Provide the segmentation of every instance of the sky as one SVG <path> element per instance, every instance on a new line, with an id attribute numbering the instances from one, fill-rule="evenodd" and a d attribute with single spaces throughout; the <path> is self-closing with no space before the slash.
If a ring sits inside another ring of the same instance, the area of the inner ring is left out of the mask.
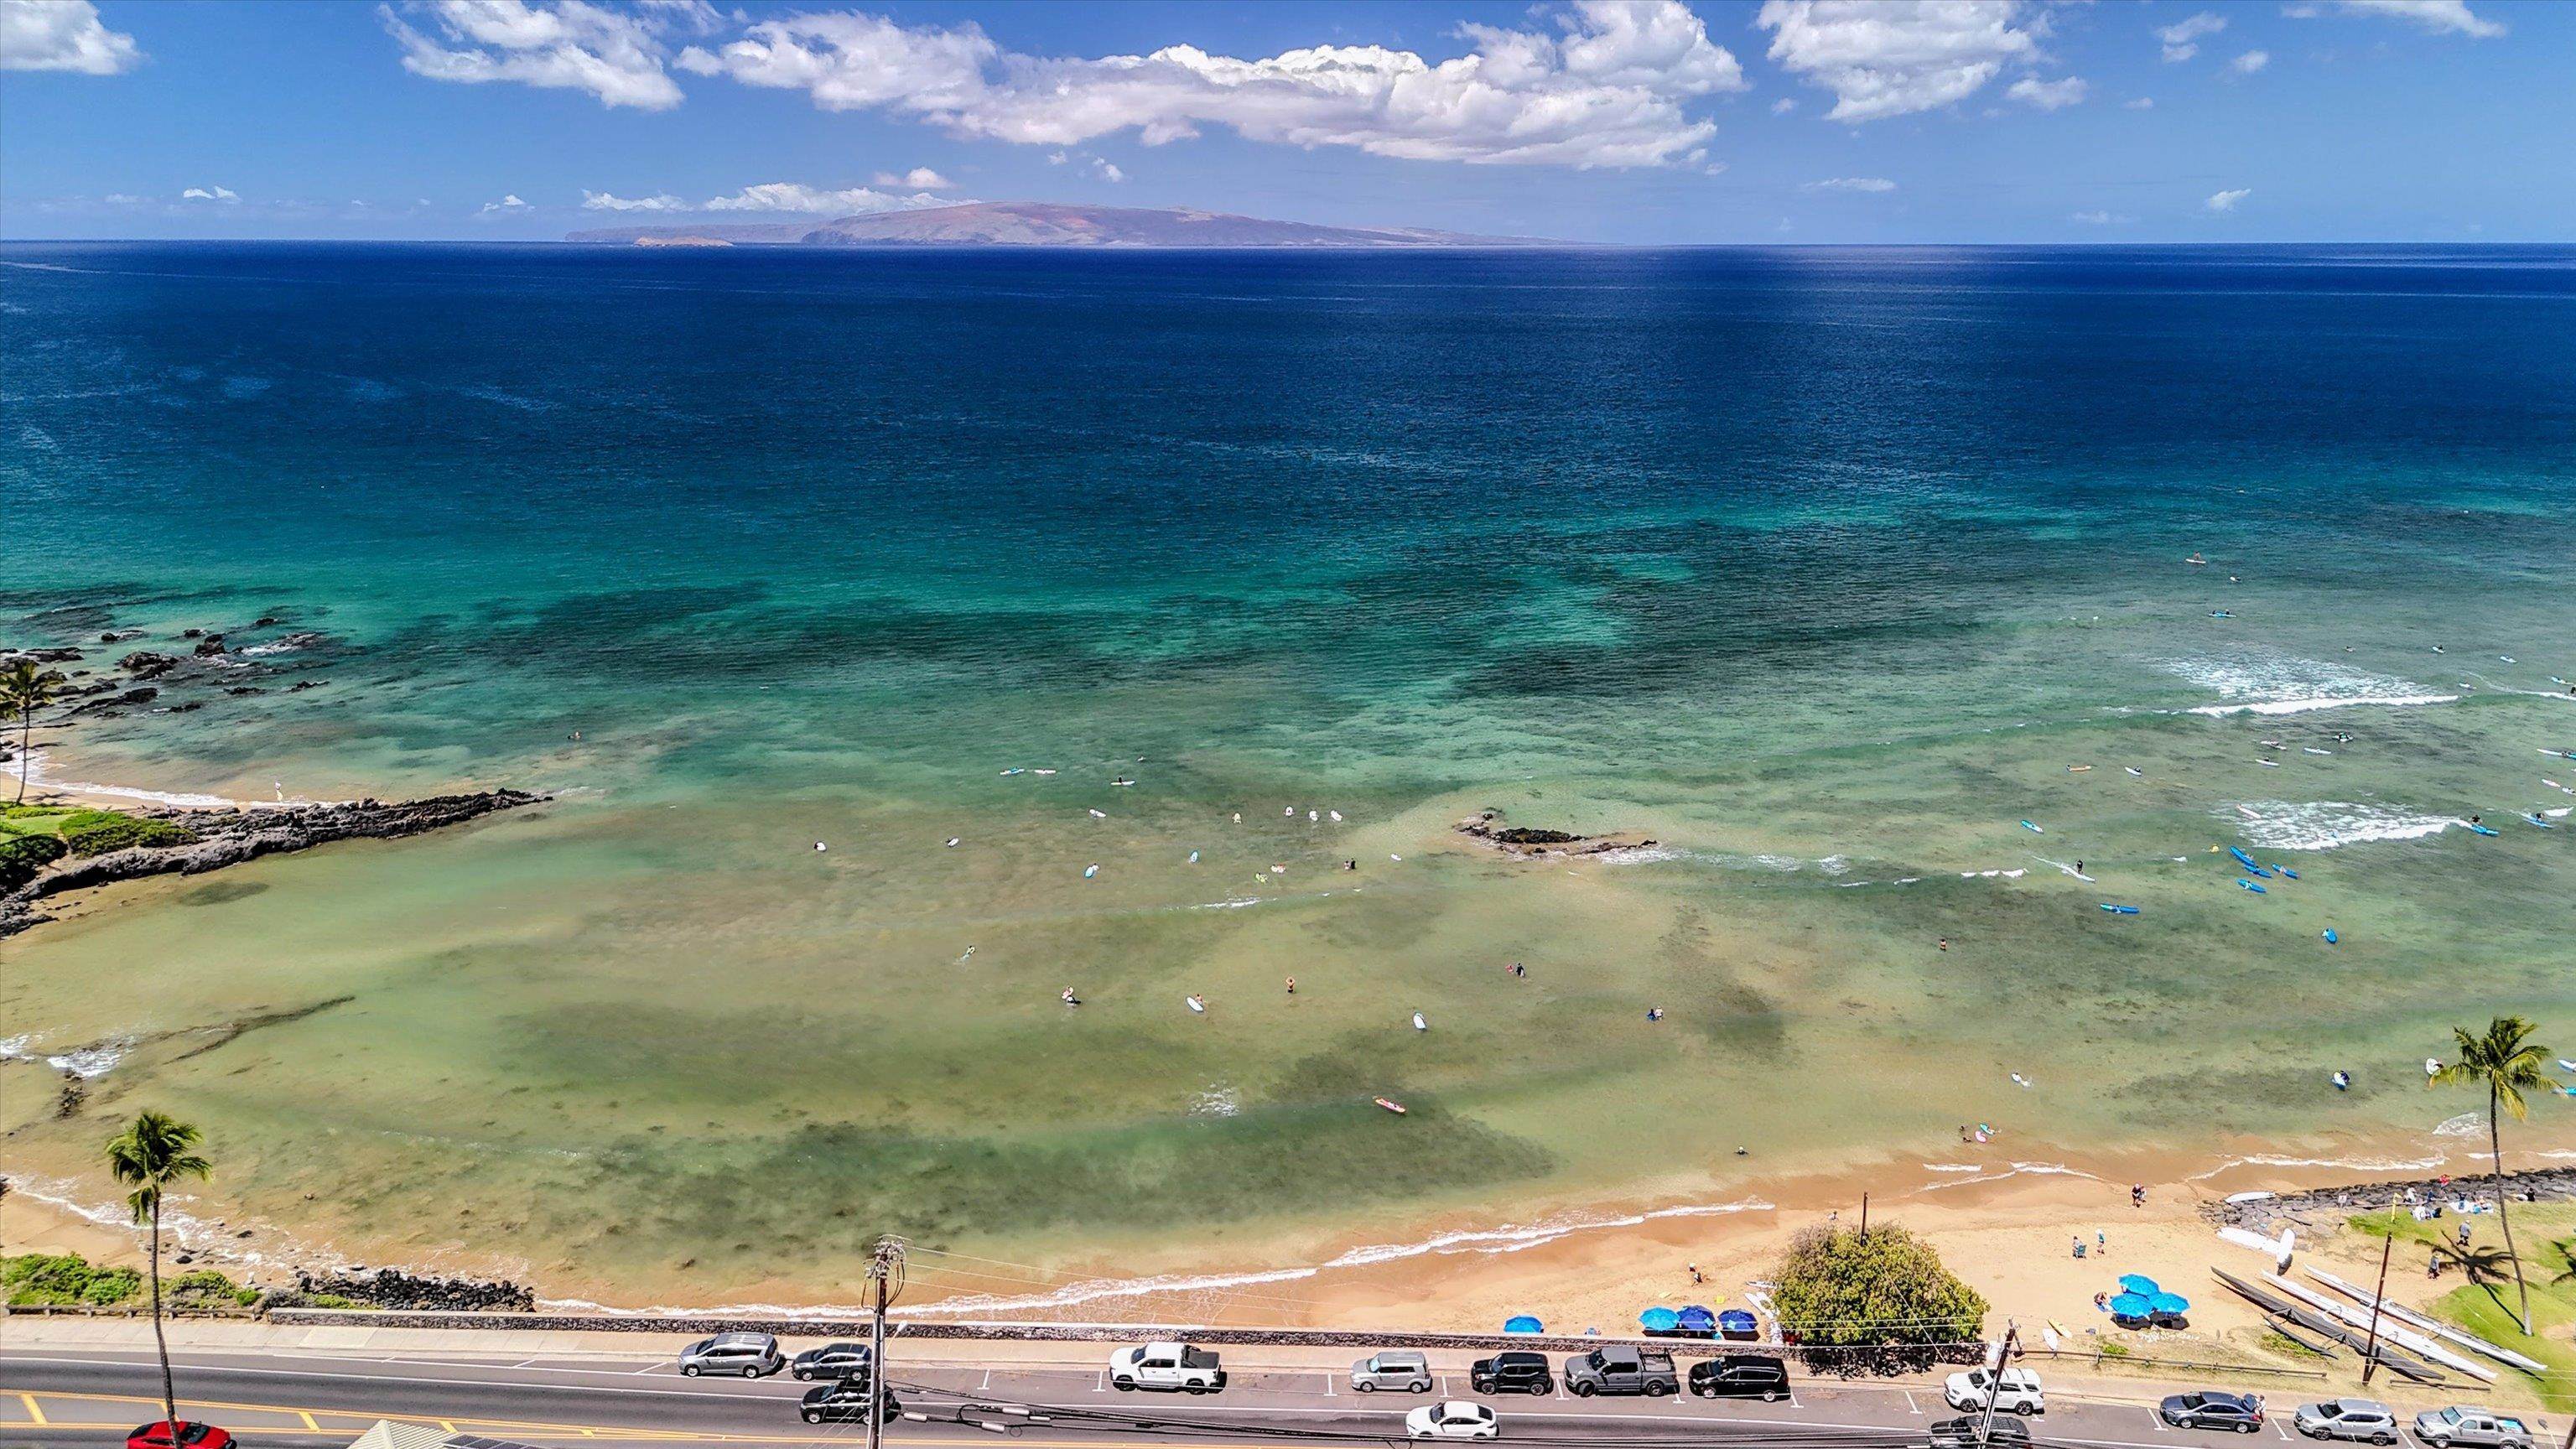
<path id="1" fill-rule="evenodd" d="M 542 240 L 594 225 L 794 221 L 983 199 L 1196 208 L 1302 221 L 1638 244 L 2576 240 L 2576 2 L 2532 0 L 1581 0 L 1538 4 L 1427 0 L 711 4 L 698 0 L 0 0 L 0 236 Z"/>

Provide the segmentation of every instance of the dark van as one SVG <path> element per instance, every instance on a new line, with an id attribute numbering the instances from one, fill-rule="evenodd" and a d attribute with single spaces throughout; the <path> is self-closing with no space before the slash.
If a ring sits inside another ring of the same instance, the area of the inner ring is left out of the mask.
<path id="1" fill-rule="evenodd" d="M 1688 1390 L 1695 1396 L 1718 1398 L 1757 1398 L 1774 1403 L 1789 1396 L 1789 1379 L 1784 1362 L 1776 1357 L 1753 1355 L 1733 1355 L 1693 1363 L 1688 1374 Z"/>

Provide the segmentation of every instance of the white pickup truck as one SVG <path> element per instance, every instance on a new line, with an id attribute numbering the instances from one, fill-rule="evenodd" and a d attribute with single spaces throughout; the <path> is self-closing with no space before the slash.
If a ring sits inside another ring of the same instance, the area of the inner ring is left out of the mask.
<path id="1" fill-rule="evenodd" d="M 2414 1425 L 2416 1436 L 2433 1449 L 2533 1449 L 2533 1435 L 2522 1420 L 2475 1407 L 2455 1406 L 2418 1415 Z"/>
<path id="2" fill-rule="evenodd" d="M 1165 1342 L 1121 1349 L 1111 1354 L 1109 1372 L 1112 1385 L 1122 1391 L 1149 1389 L 1205 1394 L 1222 1390 L 1227 1380 L 1217 1354 L 1178 1343 Z"/>

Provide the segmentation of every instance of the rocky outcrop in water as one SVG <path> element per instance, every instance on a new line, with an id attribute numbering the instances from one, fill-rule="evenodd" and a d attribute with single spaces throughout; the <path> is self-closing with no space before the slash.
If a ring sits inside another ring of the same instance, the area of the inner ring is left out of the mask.
<path id="1" fill-rule="evenodd" d="M 2200 1205 L 2201 1216 L 2215 1224 L 2245 1228 L 2271 1237 L 2285 1227 L 2298 1227 L 2305 1238 L 2311 1229 L 2332 1227 L 2355 1215 L 2418 1203 L 2446 1207 L 2461 1197 L 2479 1203 L 2494 1202 L 2494 1180 L 2485 1174 L 2439 1178 L 2414 1178 L 2232 1198 Z M 2506 1172 L 2503 1185 L 2509 1203 L 2576 1199 L 2576 1167 Z"/>
<path id="2" fill-rule="evenodd" d="M 1547 828 L 1502 826 L 1499 811 L 1488 810 L 1455 824 L 1456 833 L 1486 842 L 1514 855 L 1591 855 L 1655 845 L 1655 840 L 1622 833 L 1588 836 Z"/>
<path id="3" fill-rule="evenodd" d="M 132 847 L 55 865 L 0 900 L 0 938 L 46 920 L 35 908 L 40 901 L 71 891 L 132 879 L 165 874 L 200 874 L 268 855 L 298 851 L 341 840 L 397 838 L 439 829 L 500 811 L 537 803 L 546 797 L 523 791 L 505 789 L 400 802 L 367 801 L 216 810 L 134 810 L 125 813 L 180 825 L 197 837 L 192 844 L 162 847 Z"/>
<path id="4" fill-rule="evenodd" d="M 178 667 L 181 662 L 177 657 L 150 651 L 134 651 L 120 660 L 118 666 L 138 681 L 154 679 Z"/>

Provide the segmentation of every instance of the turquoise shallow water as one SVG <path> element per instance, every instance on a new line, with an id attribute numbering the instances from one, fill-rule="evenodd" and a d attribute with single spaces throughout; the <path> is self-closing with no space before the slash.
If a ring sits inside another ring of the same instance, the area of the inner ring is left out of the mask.
<path id="1" fill-rule="evenodd" d="M 2571 803 L 2576 704 L 2551 677 L 2576 677 L 2576 250 L 2358 248 L 1379 256 L 647 253 L 540 248 L 13 246 L 0 253 L 0 630 L 13 643 L 223 626 L 254 649 L 141 711 L 61 733 L 50 774 L 149 789 L 326 798 L 508 783 L 562 792 L 543 813 L 435 840 L 272 862 L 14 940 L 0 1018 L 37 1048 L 129 1041 L 91 1111 L 166 1096 L 214 1122 L 250 1163 L 227 1190 L 354 1247 L 524 1261 L 553 1280 L 716 1294 L 883 1226 L 1077 1260 L 1169 1220 L 1197 1238 L 1347 1230 L 1435 1210 L 1723 1181 L 1739 1141 L 1786 1159 L 1946 1153 L 1963 1118 L 2057 1148 L 2384 1140 L 2450 1116 L 2403 1076 L 2453 1019 L 2506 1009 L 2567 1021 L 2569 841 L 2515 817 Z M 1654 834 L 1658 851 L 1573 869 L 1507 864 L 1451 841 L 1448 822 L 1490 806 L 1523 823 Z M 2298 859 L 2298 885 L 2242 893 L 2221 843 Z M 66 1173 L 78 1122 L 20 1125 L 13 1150 Z M 345 997 L 194 1055 L 191 1032 Z M 1365 1101 L 1392 1091 L 1418 1107 L 1397 1137 Z M 464 1221 L 411 1206 L 424 1195 L 487 1204 Z"/>

